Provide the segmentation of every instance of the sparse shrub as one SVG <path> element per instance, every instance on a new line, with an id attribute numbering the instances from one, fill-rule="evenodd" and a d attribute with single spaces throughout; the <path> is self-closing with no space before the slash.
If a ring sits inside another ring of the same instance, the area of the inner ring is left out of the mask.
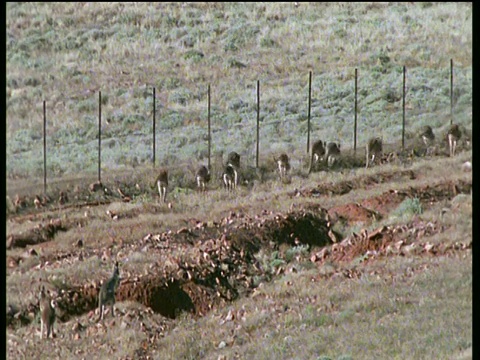
<path id="1" fill-rule="evenodd" d="M 188 50 L 184 55 L 184 59 L 187 60 L 191 60 L 196 63 L 197 62 L 198 62 L 204 58 L 204 54 L 200 51 L 196 50 Z"/>
<path id="2" fill-rule="evenodd" d="M 253 107 L 253 102 L 251 103 L 245 101 L 241 99 L 232 99 L 228 104 L 228 108 L 231 110 L 235 111 L 244 110 L 248 110 L 248 109 Z"/>
<path id="3" fill-rule="evenodd" d="M 228 29 L 226 37 L 224 43 L 224 51 L 235 51 L 245 46 L 247 42 L 256 36 L 259 31 L 258 27 L 250 24 L 244 22 L 246 21 L 238 20 L 235 25 Z"/>
<path id="4" fill-rule="evenodd" d="M 40 81 L 36 78 L 32 77 L 28 77 L 24 82 L 25 86 L 28 86 L 35 87 L 39 85 L 40 85 Z"/>
<path id="5" fill-rule="evenodd" d="M 124 116 L 122 120 L 123 124 L 127 125 L 128 124 L 135 124 L 142 123 L 147 121 L 144 116 L 145 115 L 139 114 L 134 114 L 130 115 Z"/>
<path id="6" fill-rule="evenodd" d="M 275 259 L 274 259 L 269 263 L 270 271 L 271 272 L 273 273 L 279 267 L 286 264 L 285 260 L 277 258 Z"/>
<path id="7" fill-rule="evenodd" d="M 98 102 L 96 98 L 92 97 L 88 98 L 87 98 L 80 101 L 79 102 L 77 106 L 77 111 L 81 113 L 91 113 L 98 109 Z"/>
<path id="8" fill-rule="evenodd" d="M 425 9 L 429 8 L 433 6 L 433 3 L 431 2 L 421 2 L 419 3 L 423 9 Z"/>
<path id="9" fill-rule="evenodd" d="M 389 103 L 393 103 L 398 101 L 401 99 L 401 95 L 397 94 L 395 90 L 391 88 L 390 88 L 388 89 L 387 89 L 383 92 L 382 97 L 385 101 Z"/>
<path id="10" fill-rule="evenodd" d="M 402 216 L 406 216 L 410 217 L 414 215 L 419 215 L 423 213 L 423 210 L 422 205 L 419 199 L 415 197 L 416 198 L 408 198 L 403 201 L 397 208 L 396 210 L 391 213 L 393 214 L 391 215 L 400 217 Z"/>
<path id="11" fill-rule="evenodd" d="M 285 259 L 287 262 L 291 262 L 297 255 L 303 256 L 307 256 L 309 253 L 309 245 L 307 244 L 305 245 L 300 245 L 289 248 L 285 253 Z"/>
<path id="12" fill-rule="evenodd" d="M 228 41 L 224 46 L 224 50 L 225 52 L 230 51 L 234 51 L 238 50 L 238 48 L 233 41 Z"/>
<path id="13" fill-rule="evenodd" d="M 227 60 L 227 67 L 234 68 L 245 68 L 246 66 L 245 64 L 238 60 L 234 58 L 231 58 Z"/>
<path id="14" fill-rule="evenodd" d="M 180 88 L 175 91 L 171 94 L 169 99 L 174 102 L 183 106 L 185 106 L 192 96 L 191 90 L 183 88 Z"/>
<path id="15" fill-rule="evenodd" d="M 347 35 L 347 31 L 343 28 L 338 28 L 334 30 L 334 32 L 335 36 L 341 39 L 345 38 Z"/>
<path id="16" fill-rule="evenodd" d="M 272 39 L 268 37 L 265 37 L 260 40 L 260 46 L 262 47 L 269 48 L 277 46 L 276 42 Z"/>
<path id="17" fill-rule="evenodd" d="M 170 110 L 166 115 L 161 117 L 161 119 L 159 119 L 162 128 L 167 129 L 172 129 L 178 127 L 183 121 L 183 116 L 178 111 Z"/>

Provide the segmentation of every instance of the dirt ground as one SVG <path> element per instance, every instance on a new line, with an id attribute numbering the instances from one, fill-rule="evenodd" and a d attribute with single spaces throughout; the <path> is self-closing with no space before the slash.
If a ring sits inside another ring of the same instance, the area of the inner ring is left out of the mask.
<path id="1" fill-rule="evenodd" d="M 159 233 L 149 234 L 133 243 L 112 245 L 104 248 L 86 248 L 80 241 L 69 251 L 56 249 L 55 237 L 60 233 L 80 226 L 89 226 L 87 222 L 81 224 L 67 216 L 55 216 L 59 209 L 65 212 L 81 212 L 106 203 L 131 201 L 133 191 L 123 193 L 112 190 L 94 198 L 95 188 L 61 190 L 55 198 L 39 198 L 36 207 L 33 195 L 15 199 L 16 211 L 9 214 L 7 240 L 7 277 L 26 271 L 21 265 L 31 257 L 40 257 L 36 269 L 56 269 L 65 267 L 96 255 L 100 258 L 114 246 L 120 262 L 126 262 L 133 253 L 148 251 L 149 255 L 158 259 L 146 273 L 135 273 L 132 267 L 122 270 L 122 279 L 116 294 L 117 303 L 136 304 L 121 309 L 114 319 L 107 316 L 106 325 L 97 323 L 97 301 L 100 281 L 73 282 L 67 286 L 50 289 L 57 302 L 57 322 L 63 334 L 56 342 L 87 337 L 115 325 L 116 320 L 146 319 L 142 328 L 148 339 L 147 348 L 155 347 L 155 340 L 174 326 L 176 317 L 185 312 L 197 317 L 205 316 L 211 309 L 224 306 L 241 297 L 252 293 L 257 285 L 255 279 L 269 279 L 282 273 L 282 266 L 275 274 L 267 273 L 254 255 L 260 251 L 281 251 L 299 245 L 309 245 L 309 251 L 306 257 L 318 266 L 326 262 L 349 263 L 360 257 L 366 262 L 389 256 L 438 256 L 471 249 L 471 242 L 444 245 L 425 242 L 424 237 L 447 230 L 442 224 L 414 218 L 406 224 L 379 227 L 373 231 L 362 230 L 344 238 L 334 227 L 340 221 L 345 226 L 360 224 L 364 227 L 385 218 L 406 198 L 418 198 L 424 209 L 452 199 L 459 194 L 471 194 L 472 180 L 440 180 L 428 185 L 409 186 L 396 190 L 389 190 L 354 203 L 348 202 L 325 209 L 317 201 L 320 196 L 340 196 L 359 189 L 370 189 L 380 183 L 388 183 L 394 179 L 414 180 L 417 175 L 414 170 L 398 170 L 370 176 L 359 176 L 353 181 L 326 183 L 288 193 L 293 202 L 290 211 L 282 214 L 267 209 L 254 216 L 232 211 L 227 217 L 210 222 L 189 221 L 187 226 Z M 39 303 L 36 299 L 20 308 L 7 303 L 7 328 L 9 333 L 32 337 L 38 326 Z M 15 337 L 10 337 L 8 348 L 9 359 L 18 356 Z M 359 276 L 353 270 L 342 274 L 350 279 Z M 135 211 L 116 221 L 139 216 Z M 32 280 L 28 287 L 37 288 L 36 280 Z M 297 199 L 308 200 L 295 205 Z M 126 184 L 124 188 L 133 189 Z"/>

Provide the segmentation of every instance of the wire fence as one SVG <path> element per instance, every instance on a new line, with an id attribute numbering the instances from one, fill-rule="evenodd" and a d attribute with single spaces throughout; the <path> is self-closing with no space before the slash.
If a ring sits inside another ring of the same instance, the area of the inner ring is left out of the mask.
<path id="1" fill-rule="evenodd" d="M 80 144 L 86 145 L 92 153 L 86 158 L 91 162 L 95 161 L 93 154 L 97 154 L 96 165 L 99 183 L 102 178 L 102 145 L 108 148 L 114 147 L 119 139 L 125 139 L 124 143 L 130 144 L 130 149 L 124 145 L 118 150 L 125 152 L 125 158 L 139 151 L 151 151 L 150 158 L 154 169 L 158 164 L 157 149 L 157 142 L 162 140 L 171 129 L 181 124 L 182 120 L 175 108 L 168 108 L 168 101 L 165 101 L 165 94 L 157 94 L 155 87 L 141 90 L 144 101 L 143 115 L 139 106 L 134 107 L 135 113 L 128 115 L 116 113 L 114 108 L 107 116 L 102 118 L 102 105 L 111 101 L 115 96 L 110 95 L 102 96 L 102 91 L 98 90 L 98 102 L 96 106 L 85 97 L 79 102 L 82 109 L 91 113 L 98 108 L 98 129 L 95 135 L 93 128 L 94 116 L 89 117 L 90 125 L 80 129 L 78 134 L 70 141 L 64 141 L 60 142 L 56 139 L 51 139 L 48 134 L 49 116 L 47 109 L 50 102 L 43 100 L 43 190 L 47 192 L 47 168 L 49 163 L 48 152 L 55 148 L 56 153 L 62 153 L 62 150 Z M 196 141 L 205 144 L 202 148 L 206 147 L 206 151 L 197 155 L 208 158 L 208 167 L 211 167 L 212 144 L 216 143 L 215 134 L 222 133 L 245 127 L 245 121 L 231 122 L 226 126 L 211 126 L 211 83 L 205 91 L 199 91 L 193 96 L 199 103 L 206 103 L 207 110 L 206 114 L 207 119 L 198 119 L 207 122 L 207 129 L 206 134 L 197 137 Z M 261 128 L 271 126 L 280 134 L 282 125 L 287 125 L 288 120 L 271 119 L 265 122 L 262 116 L 262 112 L 269 111 L 261 108 L 260 80 L 257 79 L 255 108 L 256 112 L 255 141 L 255 168 L 260 167 L 260 143 L 269 139 L 261 139 Z M 308 85 L 306 117 L 306 129 L 303 134 L 306 138 L 306 153 L 310 152 L 310 145 L 312 133 L 312 90 L 313 74 L 310 70 L 308 78 Z M 357 147 L 358 121 L 358 97 L 359 89 L 358 85 L 359 75 L 356 67 L 352 86 L 354 91 L 353 118 L 352 126 L 353 140 L 352 146 L 355 154 Z M 402 97 L 401 138 L 402 148 L 405 148 L 405 136 L 406 118 L 407 70 L 404 65 L 402 73 Z M 450 125 L 453 121 L 454 105 L 453 58 L 450 62 Z M 129 129 L 128 133 L 120 134 L 119 129 L 109 130 L 102 126 L 102 119 L 107 125 L 114 122 L 120 118 L 123 120 L 123 124 Z M 188 131 L 184 131 L 182 135 L 175 140 L 180 147 L 189 142 Z M 252 107 L 248 102 L 240 100 L 231 107 L 239 110 Z M 115 92 L 118 98 L 128 101 L 131 93 L 120 89 Z M 178 94 L 172 95 L 177 97 L 176 102 L 185 105 L 187 101 Z M 66 152 L 65 157 L 57 161 L 68 161 L 68 155 L 72 156 L 76 152 L 71 150 Z M 161 124 L 157 124 L 157 114 L 161 110 Z M 415 89 L 411 86 L 410 90 L 426 90 L 417 84 Z M 325 100 L 326 96 L 317 98 L 317 104 Z M 93 146 L 94 139 L 98 140 L 97 147 Z M 148 117 L 151 117 L 151 126 L 148 125 Z M 156 109 L 158 101 L 161 109 Z M 321 93 L 324 89 L 315 89 Z M 349 96 L 347 90 L 344 96 Z M 146 110 L 151 105 L 151 111 Z M 332 90 L 326 87 L 327 92 Z M 317 113 L 317 118 L 322 116 Z M 163 158 L 162 163 L 167 159 Z"/>

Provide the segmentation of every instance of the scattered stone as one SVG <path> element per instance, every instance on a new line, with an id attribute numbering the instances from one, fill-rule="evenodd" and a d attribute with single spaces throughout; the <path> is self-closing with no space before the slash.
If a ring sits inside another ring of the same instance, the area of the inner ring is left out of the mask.
<path id="1" fill-rule="evenodd" d="M 462 171 L 467 172 L 471 172 L 472 170 L 472 163 L 470 161 L 466 161 L 468 162 L 463 163 L 462 167 Z"/>

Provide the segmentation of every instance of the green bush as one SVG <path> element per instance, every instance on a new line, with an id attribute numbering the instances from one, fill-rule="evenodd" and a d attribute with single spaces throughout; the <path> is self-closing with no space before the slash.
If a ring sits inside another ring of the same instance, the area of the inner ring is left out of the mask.
<path id="1" fill-rule="evenodd" d="M 419 215 L 423 213 L 423 210 L 422 205 L 420 201 L 417 197 L 413 198 L 408 198 L 403 201 L 392 214 L 395 216 L 401 217 L 404 216 L 408 216 Z"/>

